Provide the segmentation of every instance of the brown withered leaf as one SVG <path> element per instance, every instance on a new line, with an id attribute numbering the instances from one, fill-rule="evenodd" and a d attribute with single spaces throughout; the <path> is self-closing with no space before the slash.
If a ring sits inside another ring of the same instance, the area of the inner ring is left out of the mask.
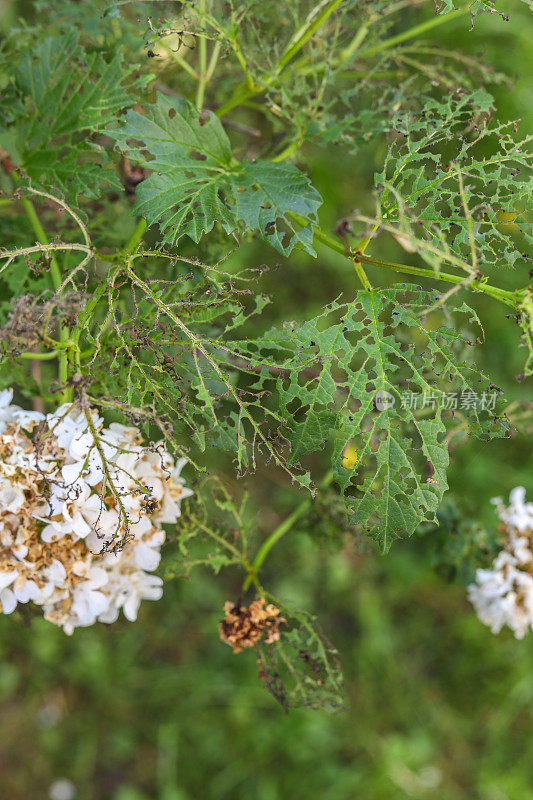
<path id="1" fill-rule="evenodd" d="M 280 616 L 280 610 L 273 604 L 265 605 L 265 598 L 258 598 L 250 603 L 249 607 L 227 601 L 224 606 L 225 618 L 219 627 L 220 636 L 221 640 L 231 645 L 235 654 L 246 648 L 254 647 L 261 640 L 267 644 L 271 644 L 279 640 L 280 636 L 279 625 L 287 620 Z"/>

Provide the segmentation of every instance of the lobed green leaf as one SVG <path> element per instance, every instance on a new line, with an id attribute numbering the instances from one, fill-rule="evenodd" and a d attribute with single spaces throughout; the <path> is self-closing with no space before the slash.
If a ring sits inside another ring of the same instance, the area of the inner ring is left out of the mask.
<path id="1" fill-rule="evenodd" d="M 197 242 L 218 223 L 227 234 L 245 230 L 257 230 L 262 238 L 286 256 L 296 245 L 314 255 L 311 223 L 317 221 L 316 213 L 322 200 L 305 175 L 292 165 L 262 161 L 237 163 L 232 157 L 230 142 L 219 119 L 210 112 L 199 112 L 191 102 L 158 94 L 156 103 L 148 106 L 145 114 L 130 110 L 119 127 L 107 131 L 125 154 L 152 172 L 139 188 L 137 194 L 136 211 L 146 217 L 149 224 L 159 223 L 164 243 L 175 245 L 184 234 Z M 297 212 L 310 223 L 302 228 L 292 222 L 287 212 Z"/>

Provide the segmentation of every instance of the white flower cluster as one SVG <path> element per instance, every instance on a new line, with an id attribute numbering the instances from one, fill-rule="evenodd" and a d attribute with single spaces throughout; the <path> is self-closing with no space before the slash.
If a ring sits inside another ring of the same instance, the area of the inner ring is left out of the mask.
<path id="1" fill-rule="evenodd" d="M 468 587 L 468 595 L 481 621 L 490 627 L 493 633 L 497 633 L 506 625 L 512 629 L 516 638 L 522 639 L 529 628 L 533 629 L 533 503 L 525 501 L 526 492 L 522 486 L 511 490 L 509 506 L 505 506 L 500 498 L 493 500 L 497 507 L 497 512 L 503 524 L 502 529 L 507 539 L 507 545 L 493 561 L 492 569 L 477 569 L 475 582 Z"/>
<path id="2" fill-rule="evenodd" d="M 135 620 L 142 599 L 158 600 L 162 594 L 162 579 L 152 574 L 160 562 L 160 549 L 166 536 L 160 524 L 177 522 L 181 500 L 193 493 L 183 485 L 180 471 L 187 460 L 181 459 L 175 464 L 162 445 L 142 447 L 139 429 L 114 423 L 104 428 L 103 421 L 93 409 L 85 411 L 72 404 L 65 404 L 49 415 L 25 411 L 11 404 L 12 390 L 0 391 L 0 611 L 10 614 L 18 604 L 30 601 L 42 607 L 46 619 L 60 626 L 70 635 L 76 627 L 93 625 L 96 621 L 111 623 L 117 619 L 121 608 L 127 620 Z"/>

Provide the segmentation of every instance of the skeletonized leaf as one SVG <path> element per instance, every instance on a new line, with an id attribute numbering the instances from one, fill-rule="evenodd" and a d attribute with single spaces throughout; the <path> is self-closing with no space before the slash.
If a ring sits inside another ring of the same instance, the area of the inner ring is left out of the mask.
<path id="1" fill-rule="evenodd" d="M 529 148 L 531 137 L 522 141 L 514 136 L 514 123 L 494 124 L 489 121 L 494 99 L 483 89 L 475 92 L 454 94 L 443 100 L 424 97 L 424 114 L 400 113 L 390 126 L 403 138 L 389 149 L 383 171 L 374 178 L 379 193 L 380 220 L 410 236 L 410 243 L 437 265 L 442 261 L 483 274 L 488 266 L 511 267 L 533 242 L 531 215 L 533 208 L 533 186 Z"/>
<path id="2" fill-rule="evenodd" d="M 279 641 L 269 644 L 259 644 L 257 648 L 259 655 L 259 676 L 266 688 L 287 712 L 290 708 L 302 706 L 323 709 L 333 712 L 346 708 L 343 678 L 337 651 L 321 632 L 314 617 L 304 612 L 295 612 L 282 605 L 282 611 L 288 626 L 281 624 Z"/>
<path id="3" fill-rule="evenodd" d="M 291 459 L 295 462 L 310 453 L 324 449 L 330 430 L 335 432 L 333 463 L 335 478 L 344 495 L 352 524 L 362 525 L 385 551 L 396 538 L 410 536 L 422 521 L 433 518 L 447 485 L 448 452 L 443 415 L 455 414 L 465 418 L 465 427 L 476 436 L 504 435 L 507 426 L 492 411 L 492 392 L 484 376 L 464 361 L 465 335 L 447 323 L 434 330 L 424 322 L 424 311 L 435 302 L 435 296 L 414 286 L 395 286 L 381 290 L 361 290 L 350 304 L 334 300 L 316 319 L 270 331 L 258 342 L 260 355 L 247 355 L 258 362 L 262 353 L 276 359 L 281 371 L 277 384 L 281 408 L 288 421 L 284 432 L 291 444 Z M 478 322 L 475 313 L 464 304 L 456 311 L 468 322 Z M 356 455 L 349 461 L 342 457 L 348 445 Z"/>

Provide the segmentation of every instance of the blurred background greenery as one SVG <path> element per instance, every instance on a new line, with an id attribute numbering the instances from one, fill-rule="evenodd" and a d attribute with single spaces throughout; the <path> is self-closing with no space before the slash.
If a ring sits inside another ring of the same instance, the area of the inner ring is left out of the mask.
<path id="1" fill-rule="evenodd" d="M 331 552 L 324 542 L 322 522 L 311 516 L 300 521 L 266 563 L 264 583 L 285 600 L 318 615 L 322 628 L 341 651 L 350 707 L 336 716 L 301 708 L 286 715 L 260 685 L 253 653 L 234 654 L 216 635 L 224 601 L 239 594 L 240 575 L 218 578 L 199 572 L 189 581 L 169 581 L 161 602 L 142 606 L 139 621 L 77 630 L 71 639 L 44 620 L 5 616 L 0 623 L 0 800 L 230 800 L 308 800 L 403 800 L 409 798 L 452 800 L 529 800 L 533 793 L 533 636 L 517 642 L 509 632 L 494 637 L 476 618 L 459 582 L 446 583 L 433 569 L 431 535 L 396 544 L 386 558 L 365 547 Z M 466 17 L 451 21 L 433 32 L 435 42 L 480 56 L 515 80 L 514 88 L 493 86 L 501 118 L 523 117 L 532 106 L 531 65 L 531 27 L 527 6 L 515 0 L 500 5 L 511 21 L 484 13 L 470 32 Z M 515 431 L 510 439 L 485 445 L 476 441 L 453 452 L 450 487 L 462 509 L 494 529 L 496 525 L 489 499 L 522 484 L 532 491 L 533 460 L 528 432 Z M 342 258 L 321 250 L 316 260 L 297 255 L 264 278 L 262 290 L 275 294 L 277 315 L 288 320 L 310 314 L 339 293 L 353 288 L 353 275 Z M 365 206 L 380 155 L 370 148 L 354 158 L 308 147 L 301 160 L 323 197 L 322 228 L 330 230 L 349 209 Z M 522 370 L 518 326 L 506 318 L 504 308 L 475 297 L 468 299 L 484 316 L 486 343 L 479 350 L 479 361 L 511 400 L 528 400 L 528 387 L 514 378 Z M 299 501 L 278 476 L 263 470 L 247 481 L 261 532 L 268 534 Z M 16 25 L 20 13 L 31 19 L 31 4 L 2 1 L 2 32 Z M 272 257 L 252 240 L 238 251 L 240 265 L 256 265 Z M 432 3 L 405 9 L 399 30 L 433 14 Z M 406 256 L 392 240 L 379 251 L 380 258 Z M 527 268 L 520 277 L 510 277 L 509 285 L 526 285 Z"/>

